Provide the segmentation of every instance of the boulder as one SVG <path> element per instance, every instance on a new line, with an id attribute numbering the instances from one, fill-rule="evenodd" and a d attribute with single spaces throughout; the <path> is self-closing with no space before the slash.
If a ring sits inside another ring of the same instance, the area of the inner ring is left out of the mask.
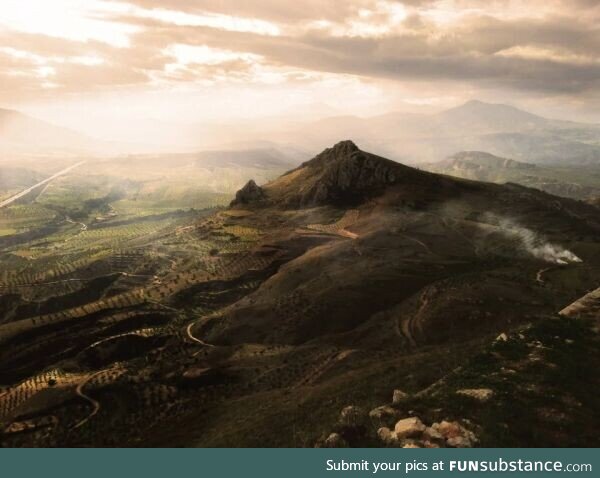
<path id="1" fill-rule="evenodd" d="M 431 442 L 445 442 L 445 438 L 443 436 L 438 430 L 431 427 L 427 427 L 423 434 L 423 438 Z"/>
<path id="2" fill-rule="evenodd" d="M 396 388 L 393 392 L 393 396 L 392 401 L 393 404 L 398 404 L 407 399 L 409 395 L 401 390 L 397 389 Z"/>
<path id="3" fill-rule="evenodd" d="M 400 412 L 394 408 L 388 405 L 384 405 L 374 409 L 369 412 L 369 416 L 374 423 L 383 426 L 387 426 L 392 425 L 399 419 Z"/>
<path id="4" fill-rule="evenodd" d="M 471 448 L 473 447 L 473 443 L 467 438 L 463 436 L 456 436 L 458 437 L 454 437 L 447 439 L 446 443 L 449 447 L 460 448 Z"/>
<path id="5" fill-rule="evenodd" d="M 424 440 L 423 443 L 423 447 L 426 448 L 439 448 L 441 447 L 438 443 L 430 441 L 431 440 Z"/>
<path id="6" fill-rule="evenodd" d="M 344 426 L 350 428 L 359 428 L 365 425 L 366 421 L 367 413 L 360 407 L 352 405 L 343 408 L 340 415 L 339 423 Z"/>
<path id="7" fill-rule="evenodd" d="M 348 447 L 348 444 L 344 438 L 340 434 L 336 433 L 331 433 L 324 442 L 323 446 L 326 448 L 343 448 Z"/>
<path id="8" fill-rule="evenodd" d="M 400 420 L 396 424 L 394 430 L 398 439 L 416 437 L 421 435 L 427 428 L 421 421 L 418 417 L 411 417 Z"/>
<path id="9" fill-rule="evenodd" d="M 445 420 L 440 423 L 434 423 L 432 426 L 433 429 L 438 431 L 444 438 L 448 446 L 466 448 L 473 447 L 478 441 L 478 440 L 474 433 L 464 427 L 459 423 L 455 421 L 451 422 Z"/>
<path id="10" fill-rule="evenodd" d="M 402 448 L 422 448 L 419 443 L 412 441 L 403 444 Z"/>
<path id="11" fill-rule="evenodd" d="M 492 398 L 494 394 L 493 390 L 486 388 L 482 388 L 478 389 L 462 389 L 455 392 L 460 395 L 469 397 L 481 402 L 485 402 Z"/>
<path id="12" fill-rule="evenodd" d="M 389 428 L 385 427 L 378 428 L 377 434 L 378 438 L 387 446 L 393 446 L 398 444 L 397 438 L 394 432 L 392 432 Z"/>

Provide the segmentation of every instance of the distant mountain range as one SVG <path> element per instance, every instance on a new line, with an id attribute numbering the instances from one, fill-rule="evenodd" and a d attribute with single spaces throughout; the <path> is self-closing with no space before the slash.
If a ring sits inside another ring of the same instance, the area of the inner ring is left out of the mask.
<path id="1" fill-rule="evenodd" d="M 12 154 L 39 155 L 94 153 L 102 149 L 101 142 L 70 129 L 59 127 L 16 111 L 7 109 L 0 109 L 0 152 Z"/>
<path id="2" fill-rule="evenodd" d="M 591 164 L 600 163 L 600 125 L 589 124 L 543 118 L 511 106 L 470 101 L 462 105 L 433 115 L 393 113 L 367 118 L 344 116 L 329 118 L 305 125 L 298 131 L 292 131 L 286 139 L 303 136 L 305 146 L 309 143 L 320 145 L 330 143 L 340 136 L 353 137 L 373 151 L 399 161 L 413 163 L 437 161 L 459 151 L 472 150 L 486 151 L 496 155 L 534 163 Z"/>
<path id="3" fill-rule="evenodd" d="M 122 153 L 177 152 L 200 150 L 235 150 L 242 151 L 272 148 L 301 151 L 303 155 L 317 152 L 341 137 L 353 137 L 371 151 L 398 161 L 415 164 L 438 161 L 459 151 L 485 151 L 498 156 L 536 164 L 573 165 L 600 164 L 600 125 L 549 119 L 507 105 L 470 101 L 463 105 L 434 114 L 391 113 L 367 118 L 356 116 L 334 116 L 312 121 L 300 120 L 292 114 L 282 118 L 271 118 L 210 124 L 178 125 L 163 123 L 156 125 L 146 134 L 142 123 L 130 124 L 132 143 L 123 142 L 128 132 L 119 135 L 118 142 L 99 141 L 73 131 L 55 126 L 11 110 L 0 110 L 0 151 L 25 154 L 86 153 L 101 155 Z"/>

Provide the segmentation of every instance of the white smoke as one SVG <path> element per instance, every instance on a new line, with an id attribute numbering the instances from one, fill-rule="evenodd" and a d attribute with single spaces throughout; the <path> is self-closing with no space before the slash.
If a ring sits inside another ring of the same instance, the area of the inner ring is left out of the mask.
<path id="1" fill-rule="evenodd" d="M 496 216 L 489 213 L 486 217 L 492 223 L 497 225 L 500 229 L 501 233 L 516 243 L 521 248 L 530 255 L 538 259 L 551 263 L 561 265 L 583 262 L 578 256 L 563 247 L 549 242 L 534 231 L 520 225 L 509 219 Z"/>

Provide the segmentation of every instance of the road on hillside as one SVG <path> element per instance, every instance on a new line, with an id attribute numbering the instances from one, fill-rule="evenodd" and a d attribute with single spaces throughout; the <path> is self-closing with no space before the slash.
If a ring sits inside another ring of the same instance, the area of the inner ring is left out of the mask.
<path id="1" fill-rule="evenodd" d="M 1 202 L 0 203 L 0 208 L 4 207 L 12 203 L 17 200 L 26 195 L 35 189 L 45 184 L 46 184 L 60 176 L 66 174 L 75 168 L 80 166 L 87 161 L 81 161 L 62 170 L 47 178 L 9 198 Z"/>
<path id="2" fill-rule="evenodd" d="M 104 372 L 106 370 L 102 370 L 88 376 L 77 385 L 75 392 L 78 396 L 89 402 L 92 406 L 92 410 L 89 415 L 75 425 L 73 428 L 78 428 L 82 426 L 98 413 L 101 407 L 99 402 L 83 392 L 83 387 L 98 375 Z"/>

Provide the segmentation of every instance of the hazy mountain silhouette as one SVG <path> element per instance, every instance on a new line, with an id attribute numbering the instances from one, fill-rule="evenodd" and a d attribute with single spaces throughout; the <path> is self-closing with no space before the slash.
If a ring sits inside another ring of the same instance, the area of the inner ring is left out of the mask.
<path id="1" fill-rule="evenodd" d="M 533 164 L 500 157 L 482 151 L 463 151 L 441 161 L 422 165 L 426 170 L 463 178 L 489 182 L 503 183 L 512 182 L 539 189 L 560 196 L 581 199 L 588 199 L 598 196 L 600 192 L 596 177 L 600 167 Z"/>
<path id="2" fill-rule="evenodd" d="M 437 161 L 459 151 L 468 150 L 479 150 L 528 162 L 574 164 L 596 163 L 600 161 L 600 129 L 599 125 L 549 119 L 504 104 L 492 104 L 474 100 L 436 114 L 392 113 L 366 118 L 355 116 L 339 116 L 318 120 L 297 128 L 292 128 L 286 133 L 277 133 L 275 137 L 291 142 L 302 138 L 305 149 L 312 145 L 319 147 L 333 143 L 339 136 L 352 137 L 370 150 L 398 161 L 413 163 Z"/>
<path id="3" fill-rule="evenodd" d="M 0 152 L 43 155 L 62 154 L 99 153 L 103 146 L 101 142 L 72 130 L 54 125 L 11 109 L 0 109 Z"/>

